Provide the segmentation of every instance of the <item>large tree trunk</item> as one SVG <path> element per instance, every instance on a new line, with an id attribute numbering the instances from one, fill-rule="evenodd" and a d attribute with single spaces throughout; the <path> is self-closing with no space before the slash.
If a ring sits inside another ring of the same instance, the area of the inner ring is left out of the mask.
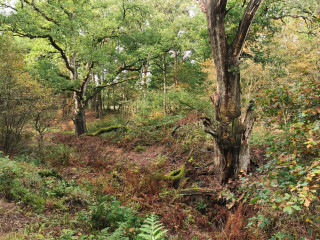
<path id="1" fill-rule="evenodd" d="M 76 136 L 79 136 L 86 133 L 87 131 L 86 126 L 85 111 L 88 104 L 90 98 L 86 98 L 86 90 L 89 83 L 92 78 L 92 74 L 91 71 L 93 67 L 93 63 L 88 62 L 86 65 L 88 72 L 86 76 L 82 82 L 79 90 L 74 92 L 74 115 L 73 120 L 75 127 L 75 132 Z M 72 78 L 74 82 L 77 78 L 77 73 L 75 69 L 74 71 L 71 75 L 71 80 Z M 73 66 L 76 66 L 75 59 L 75 53 L 72 59 L 73 59 Z"/>
<path id="2" fill-rule="evenodd" d="M 225 114 L 226 112 L 224 107 L 217 105 L 213 98 L 216 114 L 216 126 L 213 133 L 214 153 L 213 157 L 215 168 L 215 175 L 220 182 L 226 183 L 228 179 L 238 175 L 241 172 L 247 172 L 250 161 L 249 145 L 248 144 L 255 118 L 253 110 L 253 102 L 251 102 L 245 113 L 241 116 L 235 115 L 231 117 Z M 238 107 L 234 106 L 228 102 L 228 97 L 220 101 L 223 102 L 227 105 L 227 101 L 230 108 L 236 109 Z M 235 104 L 240 105 L 240 99 L 239 102 L 235 102 Z"/>
<path id="3" fill-rule="evenodd" d="M 73 120 L 75 128 L 75 132 L 76 136 L 79 136 L 86 133 L 87 131 L 86 127 L 85 110 L 85 105 L 81 98 L 75 93 L 74 96 L 74 115 Z"/>
<path id="4" fill-rule="evenodd" d="M 73 121 L 74 121 L 75 128 L 75 132 L 76 136 L 79 136 L 86 133 L 87 132 L 86 128 L 85 111 L 84 109 L 79 109 L 77 110 L 76 110 Z"/>
<path id="5" fill-rule="evenodd" d="M 213 127 L 204 121 L 205 131 L 213 136 L 214 150 L 214 154 L 213 158 L 215 167 L 215 174 L 218 180 L 222 183 L 226 183 L 231 178 L 235 177 L 242 171 L 246 172 L 249 166 L 250 154 L 248 144 L 255 118 L 253 112 L 253 103 L 252 101 L 246 111 L 241 115 L 241 104 L 240 95 L 241 91 L 240 84 L 240 72 L 239 67 L 240 61 L 240 56 L 244 43 L 254 16 L 263 0 L 250 0 L 244 13 L 242 20 L 239 24 L 237 33 L 231 44 L 228 44 L 226 34 L 225 23 L 227 0 L 199 0 L 200 6 L 207 16 L 208 29 L 213 56 L 217 73 L 217 79 L 218 85 L 215 93 L 211 97 L 215 110 L 215 126 Z"/>

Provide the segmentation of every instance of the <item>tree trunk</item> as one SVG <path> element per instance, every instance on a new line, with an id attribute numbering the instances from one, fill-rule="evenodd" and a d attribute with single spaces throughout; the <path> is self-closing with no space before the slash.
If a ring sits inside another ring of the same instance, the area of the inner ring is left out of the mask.
<path id="1" fill-rule="evenodd" d="M 85 111 L 84 109 L 78 109 L 76 113 L 75 114 L 73 121 L 74 121 L 75 128 L 75 132 L 76 136 L 79 136 L 86 133 L 87 132 L 86 128 Z"/>
<path id="2" fill-rule="evenodd" d="M 165 53 L 162 58 L 163 62 L 163 90 L 163 107 L 164 115 L 166 115 L 167 111 L 167 102 L 166 98 L 167 88 L 167 78 L 166 74 L 167 76 L 166 67 L 166 62 Z"/>
<path id="3" fill-rule="evenodd" d="M 103 114 L 102 112 L 103 108 L 102 104 L 103 106 L 102 99 L 102 91 L 100 91 L 100 93 L 99 91 L 95 97 L 94 102 L 95 100 L 95 106 L 94 110 L 96 111 L 96 117 L 100 119 L 100 117 L 101 119 Z M 102 85 L 103 79 L 103 78 L 101 75 L 99 79 L 99 76 L 97 80 L 98 81 L 98 85 Z"/>
<path id="4" fill-rule="evenodd" d="M 241 172 L 247 172 L 250 160 L 250 155 L 248 142 L 250 137 L 255 119 L 255 116 L 253 112 L 253 102 L 251 102 L 245 113 L 241 116 L 240 114 L 241 104 L 239 96 L 240 96 L 240 87 L 237 82 L 240 80 L 240 72 L 228 75 L 230 82 L 228 82 L 230 87 L 227 88 L 226 94 L 223 95 L 217 91 L 211 98 L 215 108 L 215 114 L 216 126 L 214 132 L 211 131 L 213 136 L 214 152 L 213 158 L 215 167 L 215 175 L 220 182 L 226 183 L 228 179 L 236 176 Z M 219 97 L 220 94 L 224 97 Z"/>
<path id="5" fill-rule="evenodd" d="M 100 119 L 101 118 L 103 114 L 102 109 L 103 111 L 102 100 L 102 92 L 99 92 L 96 97 L 96 109 L 97 117 Z"/>
<path id="6" fill-rule="evenodd" d="M 178 84 L 178 77 L 177 73 L 179 72 L 177 72 L 178 62 L 178 55 L 176 50 L 174 50 L 174 78 L 175 86 L 179 85 Z"/>
<path id="7" fill-rule="evenodd" d="M 73 120 L 75 127 L 75 132 L 76 136 L 79 136 L 86 133 L 87 131 L 86 127 L 85 110 L 85 106 L 82 99 L 75 93 L 74 96 L 74 115 Z"/>
<path id="8" fill-rule="evenodd" d="M 246 172 L 248 168 L 250 159 L 248 143 L 255 119 L 253 112 L 253 100 L 250 104 L 246 111 L 241 115 L 241 108 L 240 93 L 241 95 L 239 61 L 243 46 L 251 24 L 256 13 L 263 0 L 251 0 L 249 1 L 235 36 L 231 44 L 227 43 L 227 36 L 225 26 L 226 9 L 228 0 L 199 0 L 200 7 L 206 13 L 210 43 L 217 73 L 217 90 L 211 97 L 215 110 L 215 126 L 213 127 L 204 121 L 205 131 L 213 136 L 214 152 L 213 159 L 215 167 L 215 174 L 218 180 L 222 183 L 228 182 L 229 178 L 235 177 L 242 171 Z"/>

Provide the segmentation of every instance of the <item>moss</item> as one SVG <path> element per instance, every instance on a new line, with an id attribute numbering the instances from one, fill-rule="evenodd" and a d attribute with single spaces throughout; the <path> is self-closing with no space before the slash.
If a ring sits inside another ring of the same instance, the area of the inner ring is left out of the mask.
<path id="1" fill-rule="evenodd" d="M 173 171 L 166 176 L 167 178 L 168 179 L 173 181 L 177 181 L 181 179 L 185 176 L 185 165 L 182 165 L 180 168 Z"/>
<path id="2" fill-rule="evenodd" d="M 147 149 L 143 146 L 139 145 L 135 147 L 134 150 L 135 151 L 139 153 L 147 151 L 145 150 Z"/>
<path id="3" fill-rule="evenodd" d="M 93 133 L 88 133 L 85 135 L 90 136 L 96 136 L 100 135 L 104 133 L 120 130 L 125 131 L 129 130 L 128 129 L 126 126 L 118 125 L 109 127 L 105 128 L 102 128 L 97 131 Z"/>

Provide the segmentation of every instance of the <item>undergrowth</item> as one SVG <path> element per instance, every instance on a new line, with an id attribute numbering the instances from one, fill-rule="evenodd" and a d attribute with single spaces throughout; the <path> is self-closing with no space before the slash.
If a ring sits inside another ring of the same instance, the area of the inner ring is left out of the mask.
<path id="1" fill-rule="evenodd" d="M 139 232 L 139 228 L 142 221 L 137 212 L 130 208 L 125 207 L 115 198 L 101 195 L 89 188 L 79 185 L 75 182 L 66 180 L 55 169 L 43 169 L 32 164 L 11 160 L 7 157 L 0 157 L 0 195 L 8 201 L 12 201 L 22 204 L 22 207 L 31 207 L 32 211 L 42 216 L 49 214 L 52 218 L 57 215 L 62 217 L 66 215 L 72 216 L 73 221 L 68 221 L 61 227 L 59 235 L 51 239 L 79 239 L 75 236 L 81 236 L 81 239 L 135 239 Z M 28 235 L 37 234 L 29 229 Z M 44 223 L 42 228 L 49 227 L 47 223 Z M 44 221 L 50 221 L 50 217 L 45 217 Z M 46 237 L 50 239 L 50 231 Z"/>

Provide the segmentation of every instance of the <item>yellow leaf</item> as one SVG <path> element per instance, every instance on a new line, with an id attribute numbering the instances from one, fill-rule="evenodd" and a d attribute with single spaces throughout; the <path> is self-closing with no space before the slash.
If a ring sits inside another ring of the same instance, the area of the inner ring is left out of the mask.
<path id="1" fill-rule="evenodd" d="M 304 206 L 308 208 L 310 205 L 310 201 L 307 199 L 305 199 Z"/>
<path id="2" fill-rule="evenodd" d="M 308 223 L 313 223 L 308 217 L 305 221 Z"/>

